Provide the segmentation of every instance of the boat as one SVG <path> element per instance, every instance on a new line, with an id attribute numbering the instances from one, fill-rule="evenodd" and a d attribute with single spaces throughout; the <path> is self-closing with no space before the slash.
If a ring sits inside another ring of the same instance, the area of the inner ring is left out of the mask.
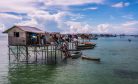
<path id="1" fill-rule="evenodd" d="M 71 52 L 71 57 L 72 59 L 76 59 L 80 57 L 81 57 L 82 53 L 81 51 L 76 51 L 72 53 Z"/>
<path id="2" fill-rule="evenodd" d="M 133 40 L 129 39 L 127 40 L 130 42 Z"/>
<path id="3" fill-rule="evenodd" d="M 93 49 L 95 47 L 93 46 L 88 46 L 78 45 L 77 48 L 77 50 L 82 50 L 89 49 Z"/>
<path id="4" fill-rule="evenodd" d="M 95 37 L 92 37 L 91 40 L 97 40 L 99 38 Z"/>
<path id="5" fill-rule="evenodd" d="M 84 44 L 86 46 L 95 46 L 97 44 L 90 42 L 83 42 L 80 44 Z"/>
<path id="6" fill-rule="evenodd" d="M 97 45 L 95 43 L 89 42 L 84 42 L 80 43 L 77 47 L 77 49 L 92 49 Z"/>
<path id="7" fill-rule="evenodd" d="M 100 58 L 90 57 L 82 56 L 82 59 L 91 60 L 96 61 L 100 61 Z"/>

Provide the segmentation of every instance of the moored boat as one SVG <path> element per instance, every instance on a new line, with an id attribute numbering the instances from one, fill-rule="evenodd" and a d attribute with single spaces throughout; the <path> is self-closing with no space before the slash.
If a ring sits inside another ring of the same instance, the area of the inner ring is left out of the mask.
<path id="1" fill-rule="evenodd" d="M 80 57 L 81 57 L 82 53 L 81 51 L 76 51 L 72 53 L 71 54 L 72 59 L 76 59 Z"/>
<path id="2" fill-rule="evenodd" d="M 99 38 L 95 37 L 92 37 L 91 40 L 97 40 Z"/>
<path id="3" fill-rule="evenodd" d="M 84 44 L 86 46 L 95 46 L 97 44 L 90 42 L 83 42 L 80 44 Z"/>
<path id="4" fill-rule="evenodd" d="M 82 56 L 82 59 L 84 59 L 96 61 L 100 61 L 100 58 L 90 57 Z"/>
<path id="5" fill-rule="evenodd" d="M 89 42 L 82 42 L 84 43 L 80 43 L 77 47 L 77 49 L 92 49 L 97 45 L 95 43 Z"/>

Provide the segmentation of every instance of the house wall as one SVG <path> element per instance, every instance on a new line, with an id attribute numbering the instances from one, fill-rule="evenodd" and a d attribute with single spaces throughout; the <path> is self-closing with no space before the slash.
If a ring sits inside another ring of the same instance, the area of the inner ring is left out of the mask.
<path id="1" fill-rule="evenodd" d="M 11 29 L 8 33 L 9 46 L 10 45 L 26 45 L 26 32 L 25 32 L 22 30 L 18 28 L 15 28 Z M 14 32 L 19 32 L 19 37 L 14 37 Z"/>

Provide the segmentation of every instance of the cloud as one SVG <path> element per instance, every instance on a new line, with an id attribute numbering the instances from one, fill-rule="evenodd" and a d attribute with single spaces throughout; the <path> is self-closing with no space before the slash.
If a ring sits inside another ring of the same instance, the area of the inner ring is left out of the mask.
<path id="1" fill-rule="evenodd" d="M 117 24 L 112 24 L 106 23 L 98 24 L 95 28 L 96 33 L 102 33 L 115 34 L 138 34 L 138 21 L 128 21 L 123 23 Z"/>
<path id="2" fill-rule="evenodd" d="M 23 19 L 20 17 L 15 15 L 4 13 L 0 13 L 0 16 L 1 20 L 0 21 L 6 20 L 6 18 L 13 19 Z"/>
<path id="3" fill-rule="evenodd" d="M 8 28 L 9 28 L 15 24 L 16 23 L 22 21 L 22 17 L 10 14 L 2 13 L 0 13 L 0 36 L 1 36 L 3 31 L 4 31 Z"/>
<path id="4" fill-rule="evenodd" d="M 25 12 L 35 11 L 36 9 L 33 4 L 37 1 L 35 0 L 3 0 L 1 1 L 0 2 L 0 12 L 24 12 L 27 13 Z"/>
<path id="5" fill-rule="evenodd" d="M 98 1 L 92 0 L 79 0 L 75 1 L 75 4 L 73 0 L 68 1 L 64 0 L 38 0 L 40 1 L 36 0 L 18 0 L 20 1 L 14 0 L 3 0 L 5 1 L 1 1 L 0 6 L 1 9 L 0 10 L 1 14 L 0 12 L 0 23 L 5 26 L 5 30 L 6 29 L 13 26 L 14 25 L 18 25 L 33 26 L 38 27 L 44 30 L 50 31 L 55 30 L 55 31 L 60 30 L 64 30 L 67 25 L 65 22 L 64 17 L 68 16 L 71 17 L 76 17 L 80 18 L 83 17 L 79 15 L 79 17 L 75 14 L 71 14 L 68 12 L 63 12 L 65 11 L 61 12 L 62 11 L 52 14 L 48 11 L 42 10 L 36 7 L 36 2 L 38 3 L 42 2 L 41 3 L 45 2 L 46 3 L 45 8 L 46 6 L 47 8 L 47 1 L 50 6 L 49 2 L 50 3 L 52 4 L 50 5 L 55 5 L 59 4 L 62 5 L 66 4 L 67 1 L 67 5 L 71 5 L 73 4 L 75 5 L 89 3 L 100 3 L 104 0 L 96 0 Z M 24 16 L 21 15 L 21 16 L 5 13 L 7 12 L 22 13 L 26 13 L 26 15 Z M 27 18 L 27 20 L 23 20 L 23 18 Z M 57 4 L 55 3 L 56 1 L 57 3 Z"/>
<path id="6" fill-rule="evenodd" d="M 106 23 L 107 24 L 101 24 L 97 25 L 97 29 L 99 33 L 109 33 L 110 24 Z"/>
<path id="7" fill-rule="evenodd" d="M 125 7 L 130 5 L 130 3 L 126 2 L 118 2 L 120 3 L 113 4 L 112 7 L 119 8 Z"/>
<path id="8" fill-rule="evenodd" d="M 130 20 L 134 19 L 134 16 L 130 14 L 122 16 L 122 17 L 126 19 L 132 19 Z"/>
<path id="9" fill-rule="evenodd" d="M 123 34 L 121 33 L 126 34 L 137 34 L 138 30 L 138 28 L 137 27 L 127 26 L 125 26 L 121 25 L 125 23 L 115 24 L 103 23 L 95 25 L 94 27 L 94 25 L 90 25 L 86 23 L 82 22 L 84 23 L 80 22 L 68 21 L 65 23 L 67 28 L 63 30 L 65 31 L 62 32 L 67 33 L 91 33 L 104 34 L 102 33 L 107 34 Z"/>
<path id="10" fill-rule="evenodd" d="M 0 32 L 3 32 L 5 28 L 4 24 L 0 24 Z"/>
<path id="11" fill-rule="evenodd" d="M 38 22 L 34 19 L 33 18 L 30 20 L 28 20 L 17 23 L 14 24 L 16 25 L 25 26 L 38 27 L 39 29 L 39 25 Z"/>
<path id="12" fill-rule="evenodd" d="M 90 24 L 86 24 L 88 23 L 84 21 L 83 22 L 79 22 L 80 20 L 78 19 L 81 19 L 85 17 L 86 16 L 77 13 L 73 14 L 65 9 L 67 11 L 62 10 L 54 11 L 54 13 L 48 10 L 44 10 L 47 9 L 51 9 L 52 6 L 59 7 L 59 8 L 66 7 L 72 5 L 80 5 L 90 3 L 102 4 L 105 1 L 103 0 L 75 0 L 77 1 L 71 0 L 17 0 L 2 0 L 0 4 L 0 32 L 14 25 L 21 25 L 32 26 L 37 27 L 43 30 L 53 32 L 53 31 L 57 31 L 69 33 L 125 33 L 123 32 L 131 33 L 128 31 L 135 32 L 133 33 L 138 32 L 137 29 L 138 31 L 136 24 L 137 26 L 137 21 L 129 21 L 121 24 L 115 25 L 107 23 L 103 23 L 95 25 Z M 124 7 L 129 5 L 129 3 L 119 2 L 121 3 L 114 4 L 113 7 Z M 99 8 L 97 7 L 92 7 L 87 9 L 91 10 L 96 10 Z M 10 12 L 19 13 L 19 16 L 18 14 L 14 14 L 8 13 L 6 12 Z M 111 20 L 112 19 L 116 18 L 114 16 L 110 16 Z M 25 13 L 25 15 L 20 15 L 21 13 Z M 127 16 L 122 16 L 125 18 L 127 18 Z M 41 3 L 43 4 L 40 4 Z M 131 19 L 131 16 L 130 17 Z"/>
<path id="13" fill-rule="evenodd" d="M 134 26 L 138 25 L 138 21 L 128 21 L 124 23 L 123 22 L 122 26 L 127 27 Z"/>
<path id="14" fill-rule="evenodd" d="M 39 10 L 36 11 L 33 11 L 29 13 L 28 13 L 27 17 L 30 18 L 29 20 L 17 23 L 17 25 L 21 25 L 32 26 L 37 27 L 43 30 L 52 32 L 53 31 L 60 31 L 62 28 L 63 30 L 62 25 L 64 25 L 64 17 L 68 16 L 70 14 L 66 12 L 60 12 L 53 14 L 48 13 L 50 12 Z"/>
<path id="15" fill-rule="evenodd" d="M 30 11 L 34 11 L 42 9 L 47 10 L 55 10 L 53 11 L 58 10 L 63 10 L 67 11 L 70 9 L 66 6 L 75 5 L 79 5 L 91 3 L 101 4 L 105 1 L 103 0 L 74 0 L 76 1 L 72 0 L 2 0 L 0 3 L 0 12 L 15 12 L 22 13 L 20 12 L 25 13 L 29 13 Z"/>
<path id="16" fill-rule="evenodd" d="M 85 15 L 79 14 L 74 14 L 70 13 L 69 16 L 70 16 L 70 20 L 75 21 L 76 20 L 77 22 L 77 20 L 85 18 Z"/>
<path id="17" fill-rule="evenodd" d="M 124 27 L 124 32 L 127 34 L 138 34 L 138 21 L 128 21 L 120 25 L 123 29 Z"/>
<path id="18" fill-rule="evenodd" d="M 60 5 L 65 6 L 76 5 L 80 5 L 90 3 L 102 4 L 104 0 L 74 0 L 76 1 L 72 0 L 43 0 L 45 1 L 45 5 Z"/>
<path id="19" fill-rule="evenodd" d="M 97 7 L 91 7 L 86 9 L 93 10 L 97 10 L 99 8 Z"/>
<path id="20" fill-rule="evenodd" d="M 22 21 L 22 17 L 10 14 L 2 13 L 0 13 L 0 24 L 4 26 L 4 29 L 8 28 L 14 25 L 14 23 L 16 23 Z"/>
<path id="21" fill-rule="evenodd" d="M 89 25 L 87 24 L 83 25 L 81 22 L 77 22 L 69 21 L 65 24 L 67 24 L 68 27 L 69 25 L 69 31 L 67 32 L 72 33 L 86 33 L 90 32 L 89 29 Z"/>

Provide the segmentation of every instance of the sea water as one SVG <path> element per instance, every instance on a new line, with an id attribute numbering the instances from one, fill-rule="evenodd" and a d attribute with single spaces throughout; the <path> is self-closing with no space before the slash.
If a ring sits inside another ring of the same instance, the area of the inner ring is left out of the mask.
<path id="1" fill-rule="evenodd" d="M 51 65 L 43 64 L 27 64 L 29 65 L 23 64 L 15 64 L 13 65 L 9 63 L 8 56 L 8 46 L 7 37 L 0 37 L 0 84 L 138 84 L 138 38 L 134 37 L 108 37 L 110 38 L 105 37 L 101 37 L 97 40 L 91 40 L 97 44 L 95 48 L 91 50 L 86 50 L 82 51 L 84 56 L 93 57 L 97 57 L 101 59 L 101 62 L 97 62 L 88 60 L 82 60 L 81 58 L 77 59 L 71 59 L 66 61 L 61 64 L 56 64 Z M 129 39 L 133 40 L 130 42 L 127 40 Z"/>

